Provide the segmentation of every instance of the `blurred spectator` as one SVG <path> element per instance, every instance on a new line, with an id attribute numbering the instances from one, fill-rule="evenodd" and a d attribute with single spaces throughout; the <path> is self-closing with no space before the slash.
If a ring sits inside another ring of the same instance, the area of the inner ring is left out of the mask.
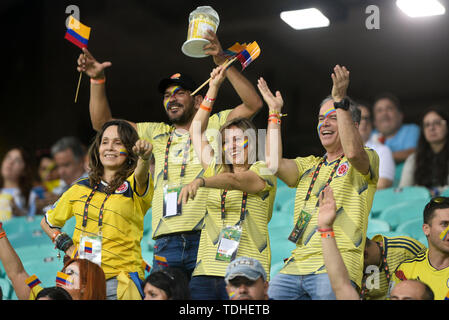
<path id="1" fill-rule="evenodd" d="M 56 287 L 50 287 L 42 289 L 37 295 L 35 300 L 73 300 L 72 297 L 67 290 L 63 289 L 65 288 L 54 286 Z"/>
<path id="2" fill-rule="evenodd" d="M 59 176 L 65 183 L 59 188 L 54 188 L 52 193 L 61 194 L 69 188 L 71 184 L 78 180 L 79 178 L 87 176 L 85 168 L 85 162 L 86 150 L 82 143 L 75 137 L 63 137 L 54 144 L 51 149 L 51 153 L 56 164 Z"/>
<path id="3" fill-rule="evenodd" d="M 421 281 L 416 279 L 406 280 L 401 282 L 394 287 L 390 296 L 390 300 L 434 300 L 434 293 L 428 285 Z"/>
<path id="4" fill-rule="evenodd" d="M 392 279 L 395 284 L 408 279 L 418 279 L 430 286 L 434 293 L 436 300 L 443 300 L 449 293 L 448 281 L 449 277 L 449 238 L 448 234 L 449 218 L 449 198 L 445 197 L 435 197 L 424 208 L 423 221 L 424 219 L 423 229 L 428 241 L 428 249 L 415 257 L 401 263 L 395 271 Z"/>
<path id="5" fill-rule="evenodd" d="M 26 216 L 24 215 L 34 216 L 36 212 L 35 202 L 37 195 L 32 189 L 34 180 L 34 176 L 30 158 L 27 152 L 22 147 L 14 147 L 7 152 L 1 164 L 0 187 L 0 221 L 5 221 L 9 219 L 13 216 Z"/>
<path id="6" fill-rule="evenodd" d="M 71 295 L 73 300 L 104 300 L 106 296 L 106 289 L 105 276 L 103 271 L 100 267 L 86 259 L 68 259 L 61 270 L 66 276 L 71 277 L 63 284 L 59 283 L 55 284 L 62 287 Z M 30 277 L 25 269 L 19 257 L 9 241 L 0 221 L 0 260 L 4 268 L 6 273 L 12 284 L 16 294 L 20 300 L 34 300 L 43 288 L 39 286 L 40 280 L 34 275 Z"/>
<path id="7" fill-rule="evenodd" d="M 410 237 L 401 236 L 395 237 L 388 237 L 381 235 L 377 235 L 370 239 L 366 240 L 364 255 L 364 267 L 365 273 L 362 282 L 361 296 L 365 300 L 385 300 L 388 296 L 388 291 L 392 274 L 399 264 L 405 260 L 416 257 L 417 255 L 426 250 L 426 246 L 418 241 Z M 375 278 L 372 277 L 376 274 Z"/>
<path id="8" fill-rule="evenodd" d="M 145 280 L 143 284 L 143 289 L 145 296 L 144 300 L 190 300 L 190 293 L 188 279 L 185 273 L 181 269 L 168 267 L 162 270 L 152 272 Z"/>
<path id="9" fill-rule="evenodd" d="M 267 280 L 267 275 L 261 263 L 257 260 L 253 258 L 241 256 L 230 262 L 226 270 L 225 280 L 226 284 L 226 289 L 229 296 L 230 300 L 268 300 L 268 290 L 269 284 Z"/>
<path id="10" fill-rule="evenodd" d="M 402 171 L 399 187 L 402 187 L 414 185 L 425 186 L 431 191 L 433 195 L 439 195 L 441 191 L 449 185 L 449 129 L 448 131 L 449 116 L 446 110 L 438 106 L 427 108 L 422 119 L 422 130 L 419 139 L 417 150 L 407 158 Z"/>
<path id="11" fill-rule="evenodd" d="M 385 145 L 375 140 L 370 139 L 373 130 L 373 126 L 372 121 L 371 112 L 367 104 L 359 104 L 358 107 L 361 112 L 361 120 L 359 126 L 359 132 L 366 146 L 370 148 L 375 150 L 378 154 L 379 158 L 379 179 L 377 185 L 377 190 L 387 188 L 392 186 L 394 180 L 395 174 L 395 164 L 391 150 Z"/>
<path id="12" fill-rule="evenodd" d="M 400 105 L 399 99 L 391 93 L 385 93 L 376 97 L 373 108 L 374 124 L 376 129 L 373 133 L 373 138 L 388 146 L 393 153 L 393 157 L 396 163 L 403 163 L 410 154 L 414 152 L 417 145 L 419 134 L 419 127 L 415 124 L 403 124 L 403 117 L 404 115 Z"/>

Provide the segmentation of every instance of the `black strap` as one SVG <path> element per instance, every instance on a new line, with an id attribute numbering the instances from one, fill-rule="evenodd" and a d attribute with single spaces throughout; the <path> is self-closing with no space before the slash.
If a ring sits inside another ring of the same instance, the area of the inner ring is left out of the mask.
<path id="1" fill-rule="evenodd" d="M 381 258 L 382 262 L 381 267 L 385 273 L 386 274 L 387 284 L 389 284 L 390 280 L 389 265 L 388 267 L 386 252 L 384 249 L 383 244 L 380 242 L 376 242 L 380 250 L 381 254 Z M 362 284 L 361 295 L 362 299 L 364 298 L 367 292 L 366 282 L 367 278 L 366 274 L 362 279 Z"/>
<path id="2" fill-rule="evenodd" d="M 174 130 L 171 130 L 169 138 L 166 147 L 164 161 L 164 167 L 163 171 L 164 175 L 164 180 L 168 180 L 168 165 L 169 151 L 173 138 Z M 185 146 L 184 145 L 183 161 L 182 161 L 180 177 L 184 177 L 185 173 L 186 164 L 189 157 L 190 146 L 191 144 L 191 139 L 190 135 L 189 135 L 188 139 Z"/>
<path id="3" fill-rule="evenodd" d="M 85 204 L 83 215 L 83 221 L 82 226 L 85 228 L 87 225 L 88 213 L 88 209 L 91 201 L 93 197 L 99 186 L 99 184 L 97 184 L 92 190 Z M 99 216 L 98 225 L 101 229 L 103 219 L 104 207 L 106 202 L 110 196 L 112 194 L 107 194 L 100 208 Z"/>
<path id="4" fill-rule="evenodd" d="M 244 221 L 245 217 L 247 201 L 247 196 L 248 196 L 247 192 L 243 192 L 242 198 L 242 202 L 240 215 L 240 219 L 238 223 L 239 226 L 243 221 Z M 225 189 L 222 194 L 221 197 L 221 218 L 224 222 L 225 218 L 225 206 L 226 198 L 228 190 Z"/>

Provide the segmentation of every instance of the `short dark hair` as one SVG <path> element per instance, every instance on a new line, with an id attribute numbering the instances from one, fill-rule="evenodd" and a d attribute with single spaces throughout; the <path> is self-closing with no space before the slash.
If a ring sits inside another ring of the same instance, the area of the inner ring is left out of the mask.
<path id="1" fill-rule="evenodd" d="M 73 300 L 72 297 L 64 288 L 54 286 L 56 287 L 50 287 L 42 289 L 37 295 L 35 299 L 36 300 L 40 299 L 41 298 L 47 297 L 51 300 Z"/>
<path id="2" fill-rule="evenodd" d="M 445 209 L 449 208 L 449 197 L 434 197 L 427 203 L 424 209 L 423 216 L 423 220 L 425 224 L 431 224 L 431 220 L 433 219 L 435 210 L 440 209 Z"/>
<path id="3" fill-rule="evenodd" d="M 86 149 L 79 139 L 73 136 L 68 136 L 60 139 L 51 147 L 51 153 L 53 157 L 57 153 L 64 151 L 68 149 L 72 150 L 74 157 L 77 161 L 79 161 L 83 160 L 85 155 L 86 155 Z"/>
<path id="4" fill-rule="evenodd" d="M 374 107 L 374 106 L 379 100 L 383 99 L 387 99 L 391 101 L 395 105 L 398 110 L 398 111 L 402 112 L 402 109 L 399 98 L 395 95 L 389 92 L 383 92 L 379 94 L 374 98 L 373 109 Z"/>
<path id="5" fill-rule="evenodd" d="M 358 123 L 360 123 L 361 119 L 361 112 L 358 107 L 357 103 L 351 98 L 348 96 L 346 96 L 346 99 L 348 99 L 350 103 L 349 111 L 350 111 L 353 122 Z M 328 95 L 327 97 L 322 100 L 319 106 L 320 108 L 328 101 L 333 99 L 332 95 Z"/>

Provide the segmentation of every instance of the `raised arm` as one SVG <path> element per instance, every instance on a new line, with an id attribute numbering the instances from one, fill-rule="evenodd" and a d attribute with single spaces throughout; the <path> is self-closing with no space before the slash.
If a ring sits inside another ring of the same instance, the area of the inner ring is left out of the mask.
<path id="1" fill-rule="evenodd" d="M 190 135 L 192 139 L 193 146 L 197 155 L 200 160 L 203 167 L 206 170 L 214 156 L 214 152 L 212 148 L 209 144 L 205 134 L 212 109 L 220 87 L 225 78 L 226 71 L 221 65 L 211 72 L 211 79 L 209 83 L 209 88 L 197 112 L 196 113 L 189 130 Z"/>
<path id="2" fill-rule="evenodd" d="M 151 155 L 153 147 L 151 143 L 150 143 L 145 140 L 141 139 L 138 140 L 133 148 L 133 152 L 138 155 L 138 160 L 134 175 L 136 181 L 137 187 L 137 192 L 139 195 L 143 195 L 147 189 L 149 180 L 149 172 Z"/>
<path id="3" fill-rule="evenodd" d="M 2 224 L 0 221 L 0 260 L 2 263 L 8 277 L 10 279 L 13 286 L 16 294 L 19 300 L 25 300 L 29 299 L 30 289 L 26 283 L 25 280 L 29 278 L 29 274 L 25 270 L 21 261 L 19 257 L 9 241 L 3 228 L 2 229 Z"/>
<path id="4" fill-rule="evenodd" d="M 242 103 L 234 108 L 229 115 L 227 120 L 239 117 L 251 118 L 253 116 L 262 108 L 263 103 L 255 88 L 247 78 L 234 66 L 230 66 L 226 72 L 226 76 L 241 99 Z M 203 47 L 205 54 L 212 55 L 216 65 L 221 65 L 227 60 L 223 55 L 223 51 L 217 36 L 213 31 L 209 31 L 209 33 L 205 38 L 211 42 Z"/>
<path id="5" fill-rule="evenodd" d="M 77 70 L 84 73 L 91 78 L 89 110 L 92 124 L 94 130 L 99 131 L 104 123 L 113 119 L 107 97 L 105 86 L 105 75 L 104 70 L 112 65 L 109 61 L 99 63 L 86 48 L 83 48 L 83 54 L 80 54 L 78 61 L 78 65 Z M 136 124 L 132 122 L 128 122 L 135 128 L 136 128 Z"/>
<path id="6" fill-rule="evenodd" d="M 269 116 L 266 140 L 266 160 L 268 167 L 272 172 L 289 186 L 294 186 L 299 178 L 299 173 L 294 160 L 282 158 L 282 147 L 281 124 L 281 113 L 283 105 L 283 99 L 281 93 L 278 91 L 273 95 L 264 79 L 260 78 L 258 81 L 258 88 L 269 109 Z"/>
<path id="7" fill-rule="evenodd" d="M 343 149 L 344 153 L 350 162 L 360 173 L 365 174 L 369 173 L 369 159 L 364 147 L 364 143 L 356 126 L 352 118 L 350 110 L 345 110 L 341 108 L 336 108 L 337 115 L 338 131 Z M 332 97 L 335 103 L 341 102 L 346 96 L 347 89 L 349 85 L 349 71 L 344 67 L 337 65 L 334 69 L 334 73 L 331 75 L 333 83 L 332 92 Z"/>
<path id="8" fill-rule="evenodd" d="M 331 187 L 327 187 L 320 193 L 319 204 L 318 229 L 321 233 L 321 238 L 324 261 L 328 276 L 333 290 L 336 296 L 337 300 L 361 300 L 355 288 L 351 284 L 348 272 L 338 248 L 332 230 L 336 215 L 336 204 Z"/>

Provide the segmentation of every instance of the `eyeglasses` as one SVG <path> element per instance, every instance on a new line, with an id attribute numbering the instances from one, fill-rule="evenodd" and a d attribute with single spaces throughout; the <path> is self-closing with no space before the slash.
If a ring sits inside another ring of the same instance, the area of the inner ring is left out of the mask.
<path id="1" fill-rule="evenodd" d="M 446 125 L 446 120 L 442 119 L 441 119 L 430 122 L 425 122 L 423 123 L 423 127 L 426 129 L 432 127 L 432 126 L 441 127 L 445 125 Z"/>

